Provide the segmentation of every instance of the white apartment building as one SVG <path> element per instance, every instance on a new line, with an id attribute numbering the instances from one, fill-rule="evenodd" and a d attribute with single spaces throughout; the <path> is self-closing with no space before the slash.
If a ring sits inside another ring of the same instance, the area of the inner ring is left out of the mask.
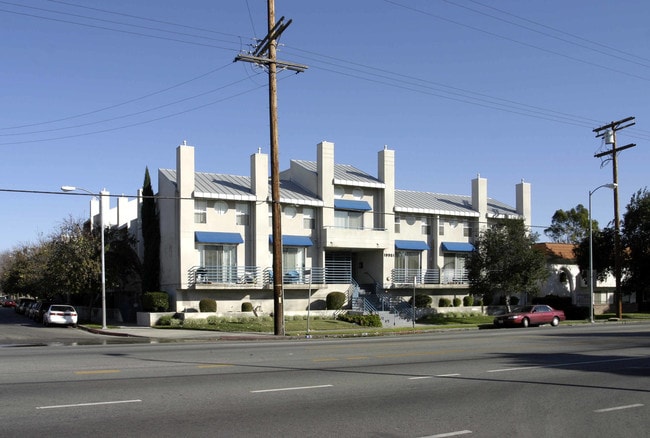
<path id="1" fill-rule="evenodd" d="M 523 181 L 515 186 L 516 207 L 488 197 L 486 179 L 478 176 L 471 182 L 471 195 L 453 195 L 395 189 L 395 151 L 385 148 L 378 152 L 376 177 L 351 165 L 335 163 L 334 143 L 322 142 L 317 145 L 317 161 L 291 160 L 289 168 L 280 173 L 280 190 L 284 303 L 285 312 L 324 308 L 325 297 L 332 291 L 344 292 L 352 302 L 358 295 L 387 294 L 409 298 L 414 290 L 435 296 L 466 296 L 468 288 L 465 260 L 479 231 L 498 218 L 522 218 L 530 227 L 531 215 L 531 186 Z M 161 228 L 161 288 L 169 293 L 177 311 L 198 306 L 200 298 L 216 299 L 218 312 L 239 311 L 242 302 L 249 302 L 261 312 L 273 312 L 271 193 L 268 155 L 259 151 L 250 157 L 250 176 L 195 172 L 194 147 L 184 144 L 177 148 L 176 169 L 159 169 L 157 193 Z"/>

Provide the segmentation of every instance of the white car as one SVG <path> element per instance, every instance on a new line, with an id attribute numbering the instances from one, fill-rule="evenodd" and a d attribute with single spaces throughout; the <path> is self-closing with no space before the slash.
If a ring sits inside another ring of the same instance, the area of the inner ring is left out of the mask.
<path id="1" fill-rule="evenodd" d="M 78 316 L 74 307 L 69 305 L 53 304 L 48 309 L 43 315 L 42 321 L 44 326 L 56 324 L 57 325 L 71 325 L 75 327 L 77 326 Z"/>

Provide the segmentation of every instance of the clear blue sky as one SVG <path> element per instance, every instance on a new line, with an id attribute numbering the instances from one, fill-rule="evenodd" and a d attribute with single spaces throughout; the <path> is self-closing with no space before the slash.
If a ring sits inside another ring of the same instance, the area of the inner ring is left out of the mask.
<path id="1" fill-rule="evenodd" d="M 353 165 L 376 176 L 377 153 L 385 145 L 396 151 L 397 188 L 455 194 L 470 194 L 471 180 L 478 174 L 488 179 L 488 195 L 514 206 L 516 184 L 523 179 L 532 184 L 533 224 L 541 235 L 556 210 L 588 204 L 588 190 L 612 181 L 612 166 L 593 157 L 605 147 L 591 129 L 633 115 L 637 125 L 618 132 L 618 146 L 636 142 L 637 146 L 619 154 L 620 214 L 634 192 L 647 186 L 649 157 L 650 3 L 637 0 L 608 1 L 594 0 L 527 2 L 508 0 L 393 0 L 276 1 L 276 14 L 294 20 L 282 37 L 278 58 L 310 66 L 304 74 L 281 73 L 279 84 L 280 169 L 286 168 L 290 159 L 316 160 L 316 144 L 324 139 L 335 143 L 336 162 Z M 62 184 L 134 196 L 148 166 L 156 187 L 158 168 L 174 168 L 176 147 L 185 140 L 196 148 L 197 170 L 248 176 L 250 153 L 269 150 L 266 73 L 246 63 L 233 63 L 235 55 L 266 34 L 266 0 L 219 1 L 71 0 L 67 1 L 19 0 L 0 3 L 3 109 L 0 113 L 0 225 L 0 252 L 48 236 L 67 218 L 88 218 L 88 199 L 76 196 L 14 192 L 6 190 L 58 192 Z M 604 188 L 593 195 L 593 216 L 603 226 L 613 219 L 613 194 Z"/>

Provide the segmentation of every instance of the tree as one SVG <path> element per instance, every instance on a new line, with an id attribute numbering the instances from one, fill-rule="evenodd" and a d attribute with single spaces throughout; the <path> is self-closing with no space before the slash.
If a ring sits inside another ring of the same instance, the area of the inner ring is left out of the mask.
<path id="1" fill-rule="evenodd" d="M 466 264 L 472 295 L 483 297 L 485 304 L 491 303 L 495 293 L 500 292 L 507 296 L 523 292 L 533 295 L 537 295 L 542 280 L 546 278 L 548 274 L 543 254 L 532 247 L 536 240 L 536 235 L 528 233 L 523 221 L 519 219 L 505 219 L 497 222 L 490 228 L 481 233 L 475 244 L 475 250 L 470 255 Z"/>
<path id="2" fill-rule="evenodd" d="M 595 278 L 599 281 L 604 281 L 608 275 L 614 273 L 615 254 L 614 250 L 615 246 L 614 244 L 615 228 L 608 227 L 602 230 L 594 229 L 592 234 L 593 258 L 593 268 Z M 587 235 L 574 249 L 574 253 L 579 269 L 584 273 L 583 278 L 589 278 L 589 236 Z"/>
<path id="3" fill-rule="evenodd" d="M 575 208 L 567 211 L 557 209 L 552 218 L 552 222 L 550 227 L 545 229 L 544 233 L 556 243 L 569 243 L 578 244 L 586 237 L 588 237 L 589 223 L 589 210 L 579 203 Z M 592 225 L 593 229 L 598 229 L 598 222 L 592 219 Z"/>
<path id="4" fill-rule="evenodd" d="M 142 270 L 142 291 L 159 291 L 160 287 L 160 234 L 159 217 L 151 183 L 148 167 L 146 167 L 143 188 L 143 200 L 141 208 L 142 226 L 142 231 L 144 251 Z"/>
<path id="5" fill-rule="evenodd" d="M 622 248 L 625 248 L 624 259 L 625 274 L 623 281 L 624 290 L 637 292 L 637 303 L 647 303 L 650 299 L 650 255 L 650 193 L 646 188 L 633 195 L 623 217 L 622 226 Z"/>

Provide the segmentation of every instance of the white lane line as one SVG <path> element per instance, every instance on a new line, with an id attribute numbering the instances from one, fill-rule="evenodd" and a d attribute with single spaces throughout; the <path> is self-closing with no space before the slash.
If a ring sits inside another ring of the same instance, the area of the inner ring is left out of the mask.
<path id="1" fill-rule="evenodd" d="M 435 376 L 437 377 L 456 377 L 461 375 L 458 373 L 452 373 L 450 374 L 441 374 Z"/>
<path id="2" fill-rule="evenodd" d="M 322 388 L 331 387 L 334 385 L 328 384 L 326 385 L 305 386 L 301 387 L 294 387 L 280 388 L 260 390 L 254 390 L 249 392 L 253 393 L 278 392 L 283 391 L 306 390 L 307 389 L 317 389 Z"/>
<path id="3" fill-rule="evenodd" d="M 595 364 L 615 362 L 635 360 L 641 359 L 638 357 L 631 357 L 629 358 L 623 358 L 611 359 L 597 360 L 577 362 L 570 362 L 555 364 L 534 366 L 524 367 L 508 368 L 500 369 L 488 370 L 485 372 L 492 373 L 525 370 L 544 368 L 555 368 L 564 366 L 583 365 Z"/>
<path id="4" fill-rule="evenodd" d="M 594 410 L 595 413 L 601 413 L 614 411 L 627 409 L 641 407 L 645 406 L 642 404 L 633 404 L 631 405 L 621 406 Z"/>
<path id="5" fill-rule="evenodd" d="M 108 405 L 115 404 L 134 403 L 138 403 L 143 401 L 138 399 L 137 399 L 135 400 L 109 401 L 105 402 L 84 403 L 76 404 L 60 405 L 56 405 L 36 407 L 36 409 L 56 409 L 60 408 L 81 407 L 89 406 Z"/>
<path id="6" fill-rule="evenodd" d="M 420 438 L 439 438 L 452 437 L 461 435 L 472 434 L 472 431 L 468 430 L 462 430 L 460 431 L 451 432 L 447 433 L 439 434 L 423 437 Z"/>

